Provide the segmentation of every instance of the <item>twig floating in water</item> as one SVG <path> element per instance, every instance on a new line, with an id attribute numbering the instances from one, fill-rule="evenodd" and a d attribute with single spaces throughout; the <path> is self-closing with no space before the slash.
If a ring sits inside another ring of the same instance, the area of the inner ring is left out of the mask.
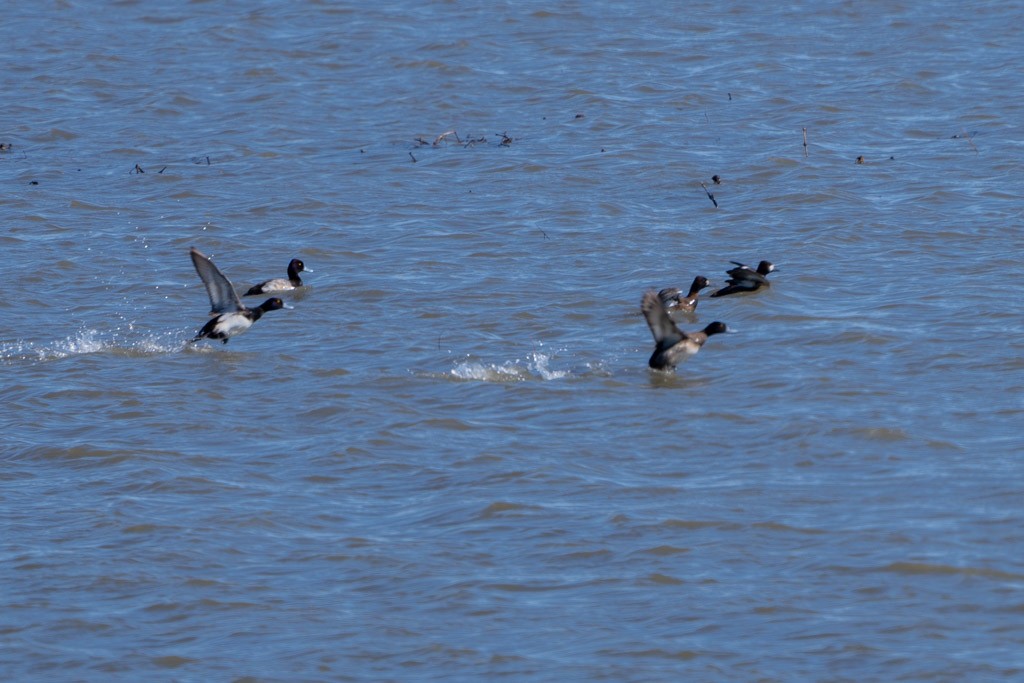
<path id="1" fill-rule="evenodd" d="M 136 164 L 134 168 L 130 173 L 131 174 L 144 174 L 145 172 L 140 166 L 139 164 Z"/>
<path id="2" fill-rule="evenodd" d="M 802 129 L 803 133 L 803 151 L 804 157 L 808 157 L 808 143 L 807 128 L 805 127 Z"/>
<path id="3" fill-rule="evenodd" d="M 413 163 L 417 163 L 417 159 L 413 156 L 412 152 L 409 152 L 409 156 L 411 157 Z"/>
<path id="4" fill-rule="evenodd" d="M 718 204 L 714 196 L 708 189 L 705 183 L 702 182 L 701 185 L 705 191 L 708 197 L 712 202 L 716 208 L 718 208 Z"/>

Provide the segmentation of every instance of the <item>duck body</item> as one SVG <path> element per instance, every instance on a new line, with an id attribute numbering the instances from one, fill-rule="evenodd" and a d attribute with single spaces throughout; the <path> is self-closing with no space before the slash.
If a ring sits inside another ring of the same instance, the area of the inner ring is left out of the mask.
<path id="1" fill-rule="evenodd" d="M 697 276 L 694 280 L 687 295 L 683 296 L 682 291 L 677 288 L 666 288 L 659 291 L 658 296 L 665 307 L 669 312 L 680 312 L 691 313 L 695 311 L 698 302 L 699 292 L 711 284 L 704 276 Z"/>
<path id="2" fill-rule="evenodd" d="M 739 262 L 731 261 L 736 267 L 725 272 L 730 276 L 727 282 L 727 286 L 712 293 L 710 297 L 718 297 L 740 293 L 749 293 L 765 287 L 771 287 L 766 275 L 776 270 L 775 265 L 767 261 L 761 261 L 756 269 Z"/>
<path id="3" fill-rule="evenodd" d="M 241 303 L 232 284 L 208 257 L 193 247 L 190 251 L 192 262 L 206 289 L 210 300 L 212 318 L 207 322 L 190 342 L 194 343 L 204 338 L 219 340 L 225 345 L 230 338 L 246 331 L 267 311 L 280 309 L 287 307 L 280 298 L 271 298 L 254 308 L 248 308 Z"/>
<path id="4" fill-rule="evenodd" d="M 308 272 L 303 263 L 300 259 L 292 259 L 289 264 L 287 270 L 288 278 L 277 278 L 264 281 L 249 288 L 243 296 L 253 296 L 268 293 L 293 290 L 303 285 L 299 273 L 304 271 Z"/>
<path id="5" fill-rule="evenodd" d="M 652 290 L 645 293 L 641 303 L 641 309 L 657 345 L 649 360 L 649 367 L 656 370 L 671 371 L 679 364 L 698 352 L 711 335 L 730 331 L 724 323 L 716 321 L 708 325 L 701 332 L 683 333 L 671 318 L 658 294 Z"/>
<path id="6" fill-rule="evenodd" d="M 222 313 L 210 319 L 190 342 L 196 342 L 204 338 L 219 340 L 226 345 L 230 338 L 239 335 L 246 331 L 267 311 L 280 309 L 285 307 L 281 298 L 271 298 L 254 308 L 248 308 L 238 311 Z"/>

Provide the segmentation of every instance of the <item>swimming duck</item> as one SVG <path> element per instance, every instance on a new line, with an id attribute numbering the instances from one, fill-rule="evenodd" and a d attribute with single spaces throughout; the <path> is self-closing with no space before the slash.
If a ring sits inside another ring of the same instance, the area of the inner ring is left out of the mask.
<path id="1" fill-rule="evenodd" d="M 727 286 L 711 294 L 710 297 L 718 297 L 737 293 L 752 292 L 764 287 L 770 287 L 770 282 L 765 278 L 768 274 L 776 270 L 776 266 L 770 262 L 762 260 L 756 270 L 740 262 L 730 261 L 738 267 L 726 271 L 730 277 L 727 281 Z"/>
<path id="2" fill-rule="evenodd" d="M 288 278 L 279 278 L 267 280 L 251 287 L 243 296 L 250 296 L 280 291 L 288 291 L 299 287 L 303 284 L 299 276 L 299 272 L 314 272 L 305 268 L 303 261 L 296 259 L 292 259 L 289 264 L 287 270 Z"/>
<path id="3" fill-rule="evenodd" d="M 206 288 L 210 299 L 212 317 L 190 342 L 194 343 L 202 338 L 217 339 L 226 344 L 230 338 L 244 332 L 267 311 L 288 308 L 280 298 L 271 298 L 254 308 L 247 308 L 240 301 L 235 290 L 230 282 L 209 258 L 193 247 L 189 252 L 195 268 Z"/>
<path id="4" fill-rule="evenodd" d="M 649 366 L 653 369 L 671 371 L 680 362 L 697 353 L 711 335 L 730 331 L 724 323 L 717 321 L 710 323 L 703 331 L 688 333 L 681 331 L 669 315 L 657 293 L 651 290 L 644 294 L 641 308 L 657 345 L 649 360 Z"/>
<path id="5" fill-rule="evenodd" d="M 707 288 L 711 284 L 704 276 L 697 276 L 692 283 L 688 294 L 684 297 L 678 288 L 665 288 L 658 292 L 659 298 L 669 312 L 673 312 L 677 311 L 689 313 L 694 312 L 698 302 L 698 295 L 701 289 Z"/>

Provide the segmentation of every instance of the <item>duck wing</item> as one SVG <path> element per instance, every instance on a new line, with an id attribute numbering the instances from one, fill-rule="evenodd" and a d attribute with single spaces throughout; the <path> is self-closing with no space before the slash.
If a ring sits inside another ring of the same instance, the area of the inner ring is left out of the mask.
<path id="1" fill-rule="evenodd" d="M 730 270 L 726 272 L 730 277 L 729 282 L 730 284 L 747 286 L 755 284 L 759 286 L 767 283 L 767 279 L 758 272 L 746 266 L 741 266 Z"/>
<path id="2" fill-rule="evenodd" d="M 658 297 L 663 304 L 668 305 L 674 302 L 679 302 L 681 299 L 681 291 L 677 288 L 664 288 L 658 292 Z"/>
<path id="3" fill-rule="evenodd" d="M 644 294 L 641 308 L 658 348 L 668 348 L 687 338 L 686 334 L 679 329 L 666 310 L 657 293 L 652 290 Z"/>
<path id="4" fill-rule="evenodd" d="M 207 290 L 210 300 L 212 313 L 216 314 L 245 310 L 238 296 L 230 282 L 209 258 L 193 247 L 189 252 L 196 271 L 202 280 Z"/>

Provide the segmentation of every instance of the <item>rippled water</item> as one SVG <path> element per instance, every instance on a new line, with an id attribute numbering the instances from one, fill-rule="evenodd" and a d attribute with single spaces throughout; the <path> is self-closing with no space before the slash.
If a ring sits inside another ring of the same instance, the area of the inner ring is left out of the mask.
<path id="1" fill-rule="evenodd" d="M 3 538 L 0 542 L 0 677 L 6 680 L 336 681 L 341 680 L 1024 680 L 1023 323 L 1014 284 L 1020 271 L 1024 102 L 1017 5 L 860 3 L 770 6 L 754 3 L 401 3 L 135 2 L 11 6 L 0 24 L 5 91 L 0 131 L 5 295 L 0 301 Z M 721 283 L 731 260 L 778 263 L 768 292 L 703 301 L 684 329 L 723 319 L 740 333 L 715 337 L 672 377 L 645 368 L 653 343 L 638 307 L 644 289 L 686 285 L 699 273 Z M 208 300 L 187 255 L 198 246 L 240 286 L 283 274 L 290 257 L 305 260 L 307 286 L 229 345 L 184 343 L 204 323 Z"/>

